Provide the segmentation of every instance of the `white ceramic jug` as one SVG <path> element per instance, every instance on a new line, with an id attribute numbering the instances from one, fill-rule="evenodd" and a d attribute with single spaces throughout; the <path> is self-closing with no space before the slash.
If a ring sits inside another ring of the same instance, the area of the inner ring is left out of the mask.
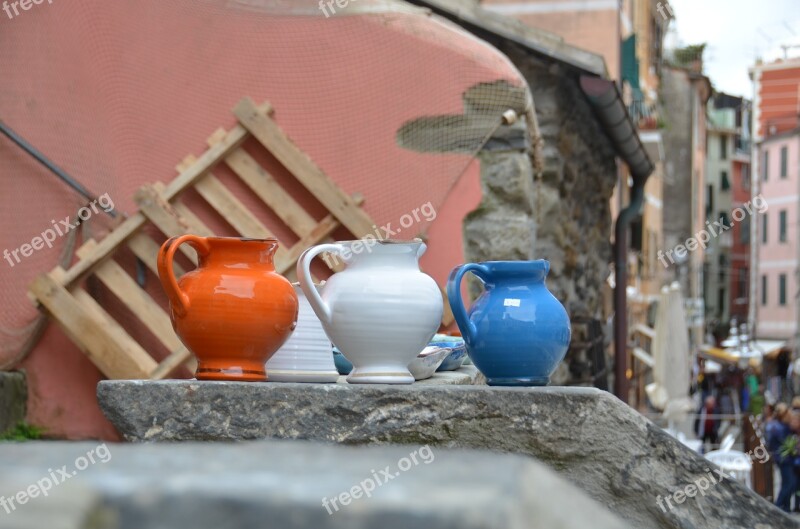
<path id="1" fill-rule="evenodd" d="M 355 368 L 346 379 L 351 383 L 411 384 L 414 380 L 407 366 L 427 344 L 440 325 L 443 309 L 442 295 L 435 281 L 420 271 L 418 260 L 427 248 L 421 240 L 407 241 L 373 241 L 350 241 L 319 245 L 306 250 L 297 262 L 297 275 L 304 293 L 321 322 L 328 336 Z M 347 268 L 331 276 L 319 294 L 313 286 L 309 267 L 313 258 L 323 252 L 329 252 L 342 258 Z"/>
<path id="2" fill-rule="evenodd" d="M 297 325 L 292 334 L 284 344 L 266 363 L 267 376 L 269 381 L 278 382 L 305 382 L 328 383 L 337 382 L 339 374 L 334 364 L 331 343 L 318 319 L 298 283 L 292 283 L 298 297 L 298 314 Z M 320 287 L 314 284 L 315 290 Z"/>

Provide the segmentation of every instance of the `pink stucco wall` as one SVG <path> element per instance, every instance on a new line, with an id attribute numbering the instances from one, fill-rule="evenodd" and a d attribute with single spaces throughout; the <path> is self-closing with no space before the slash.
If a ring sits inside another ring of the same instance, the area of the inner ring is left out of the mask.
<path id="1" fill-rule="evenodd" d="M 279 17 L 271 2 L 212 0 L 201 2 L 187 0 L 124 2 L 91 1 L 42 3 L 12 19 L 0 19 L 0 68 L 4 73 L 0 110 L 2 119 L 97 194 L 109 193 L 119 211 L 134 212 L 133 193 L 143 182 L 168 181 L 176 175 L 174 167 L 186 154 L 203 152 L 206 137 L 218 127 L 230 128 L 236 122 L 229 111 L 242 96 L 273 103 L 276 120 L 302 149 L 347 192 L 365 195 L 365 209 L 377 223 L 397 222 L 402 215 L 430 201 L 437 213 L 435 221 L 417 223 L 403 235 L 427 235 L 429 248 L 421 266 L 443 285 L 451 267 L 463 261 L 461 221 L 480 201 L 479 166 L 467 155 L 421 154 L 398 147 L 395 135 L 403 123 L 421 116 L 462 112 L 462 92 L 478 83 L 505 80 L 520 86 L 524 81 L 504 55 L 452 25 L 420 12 L 348 12 L 327 19 L 314 9 Z M 53 324 L 22 366 L 28 372 L 30 391 L 28 422 L 46 427 L 52 436 L 113 439 L 116 434 L 99 411 L 94 394 L 100 373 Z M 82 201 L 5 139 L 0 142 L 0 248 L 17 248 L 48 227 L 52 221 L 73 214 Z M 40 273 L 52 269 L 65 239 L 58 239 L 55 248 L 42 250 L 12 267 L 0 262 L 0 282 L 5 298 L 0 311 L 0 362 L 9 359 L 19 347 L 15 333 L 36 315 L 25 294 L 27 284 Z M 102 237 L 110 223 L 102 217 L 88 222 L 91 236 Z M 259 211 L 262 221 L 279 234 L 287 228 L 276 225 L 269 212 Z M 150 275 L 148 291 L 163 302 L 156 279 Z M 132 260 L 123 258 L 126 269 L 131 270 Z M 369 0 L 361 0 L 358 8 L 369 7 Z"/>
<path id="2" fill-rule="evenodd" d="M 797 310 L 796 294 L 798 286 L 796 275 L 798 254 L 798 210 L 800 206 L 800 176 L 797 171 L 800 166 L 800 139 L 797 135 L 768 139 L 760 147 L 760 160 L 761 174 L 752 176 L 760 179 L 760 193 L 767 205 L 767 209 L 758 220 L 758 272 L 756 276 L 758 299 L 750 301 L 757 304 L 757 329 L 759 337 L 785 339 L 792 338 L 795 334 Z M 786 303 L 781 306 L 779 295 L 780 274 L 786 275 Z M 780 241 L 780 211 L 786 211 L 786 241 Z M 785 146 L 787 154 L 787 171 L 785 177 L 781 177 L 780 154 Z M 767 279 L 766 303 L 762 303 L 762 282 L 765 275 Z M 768 153 L 767 178 L 764 180 L 764 167 L 765 153 Z M 767 226 L 767 241 L 763 241 L 763 227 L 765 219 Z"/>

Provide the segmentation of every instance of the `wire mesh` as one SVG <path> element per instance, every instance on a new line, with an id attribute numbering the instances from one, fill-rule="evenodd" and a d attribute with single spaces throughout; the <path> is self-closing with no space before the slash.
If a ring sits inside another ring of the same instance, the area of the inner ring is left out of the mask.
<path id="1" fill-rule="evenodd" d="M 232 107 L 244 96 L 272 103 L 277 123 L 346 193 L 361 193 L 365 198 L 364 208 L 378 224 L 396 221 L 424 203 L 438 210 L 454 185 L 466 172 L 475 178 L 475 152 L 501 121 L 509 85 L 521 86 L 521 78 L 511 63 L 494 49 L 450 23 L 403 3 L 353 0 L 326 16 L 312 0 L 186 0 L 126 2 L 91 1 L 68 3 L 41 3 L 10 18 L 0 11 L 0 71 L 4 72 L 0 97 L 0 118 L 96 195 L 106 195 L 119 211 L 134 212 L 133 192 L 144 183 L 169 180 L 176 175 L 174 167 L 187 153 L 201 154 L 207 137 L 218 127 L 233 127 Z M 60 236 L 48 247 L 23 253 L 20 248 L 63 219 L 72 218 L 87 202 L 16 146 L 0 136 L 0 249 L 18 253 L 0 261 L 0 361 L 20 352 L 38 314 L 26 295 L 27 284 L 37 275 L 55 267 L 68 239 Z M 464 115 L 466 90 L 484 84 L 480 101 L 471 103 L 472 128 L 444 127 L 429 132 L 427 148 L 410 149 L 399 145 L 397 134 L 404 125 L 424 117 Z M 112 227 L 112 221 L 100 212 L 85 221 L 86 234 L 99 239 Z M 421 217 L 399 237 L 406 238 L 426 233 L 435 216 Z M 267 211 L 252 210 L 271 229 L 275 223 Z M 442 149 L 442 145 L 467 145 L 453 153 Z M 234 190 L 248 204 L 247 190 Z M 122 263 L 132 273 L 132 261 Z"/>

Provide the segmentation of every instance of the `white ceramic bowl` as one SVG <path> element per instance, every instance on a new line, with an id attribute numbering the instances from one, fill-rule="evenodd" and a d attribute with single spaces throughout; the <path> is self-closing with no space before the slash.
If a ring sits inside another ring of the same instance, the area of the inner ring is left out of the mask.
<path id="1" fill-rule="evenodd" d="M 423 380 L 429 378 L 434 374 L 436 370 L 450 353 L 451 349 L 444 347 L 425 347 L 412 362 L 408 364 L 408 368 L 416 380 Z"/>

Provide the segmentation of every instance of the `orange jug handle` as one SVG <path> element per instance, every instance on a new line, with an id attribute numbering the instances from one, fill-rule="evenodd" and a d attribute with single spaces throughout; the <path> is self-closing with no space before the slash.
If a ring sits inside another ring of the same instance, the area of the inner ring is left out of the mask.
<path id="1" fill-rule="evenodd" d="M 175 277 L 173 264 L 175 252 L 181 244 L 188 243 L 197 253 L 199 259 L 208 255 L 210 248 L 206 238 L 190 234 L 169 238 L 161 247 L 158 254 L 157 263 L 158 273 L 164 289 L 170 301 L 172 309 L 177 316 L 182 317 L 188 312 L 190 305 L 190 298 L 181 290 Z"/>

